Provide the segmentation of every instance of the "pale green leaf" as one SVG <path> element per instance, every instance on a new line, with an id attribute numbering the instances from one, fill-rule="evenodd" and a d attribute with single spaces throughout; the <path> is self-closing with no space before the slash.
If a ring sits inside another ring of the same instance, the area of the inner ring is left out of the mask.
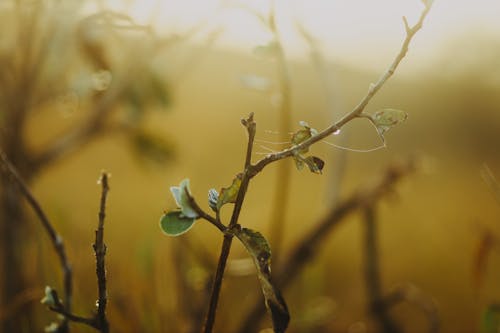
<path id="1" fill-rule="evenodd" d="M 217 206 L 217 210 L 219 210 L 224 204 L 229 203 L 235 203 L 237 198 L 238 193 L 240 188 L 242 179 L 242 175 L 238 174 L 233 180 L 233 181 L 230 187 L 226 188 L 222 188 L 218 197 Z"/>
<path id="2" fill-rule="evenodd" d="M 191 202 L 190 198 L 191 194 L 189 187 L 189 179 L 185 179 L 181 181 L 180 186 L 172 186 L 170 189 L 178 206 L 181 210 L 182 214 L 186 217 L 191 218 L 197 218 L 198 214 L 195 209 L 191 206 Z"/>
<path id="3" fill-rule="evenodd" d="M 195 219 L 187 217 L 180 211 L 173 211 L 165 214 L 161 217 L 160 222 L 160 226 L 162 230 L 166 235 L 173 236 L 178 236 L 186 232 L 194 225 Z"/>
<path id="4" fill-rule="evenodd" d="M 46 286 L 45 289 L 45 293 L 44 297 L 40 302 L 45 305 L 51 307 L 57 306 L 56 305 L 57 303 L 55 298 L 54 297 L 54 291 L 50 286 Z"/>
<path id="5" fill-rule="evenodd" d="M 408 115 L 403 111 L 395 109 L 385 109 L 378 111 L 374 114 L 371 117 L 373 123 L 376 127 L 380 135 L 382 135 L 394 126 L 403 122 L 406 120 Z"/>

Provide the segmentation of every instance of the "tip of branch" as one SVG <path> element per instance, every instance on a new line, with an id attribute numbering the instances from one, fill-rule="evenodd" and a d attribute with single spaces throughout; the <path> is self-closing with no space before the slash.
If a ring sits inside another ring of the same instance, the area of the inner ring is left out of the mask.
<path id="1" fill-rule="evenodd" d="M 109 185 L 108 180 L 110 178 L 110 174 L 104 171 L 102 171 L 101 175 L 98 181 L 98 184 L 102 186 L 102 188 L 109 189 Z"/>
<path id="2" fill-rule="evenodd" d="M 410 27 L 407 19 L 406 16 L 403 16 L 402 18 L 404 23 L 405 29 L 407 34 L 410 34 L 411 32 L 411 27 Z"/>

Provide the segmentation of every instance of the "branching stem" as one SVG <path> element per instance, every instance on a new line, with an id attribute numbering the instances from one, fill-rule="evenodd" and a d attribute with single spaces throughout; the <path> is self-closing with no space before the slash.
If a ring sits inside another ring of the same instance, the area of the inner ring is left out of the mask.
<path id="1" fill-rule="evenodd" d="M 222 245 L 217 268 L 213 284 L 209 303 L 209 307 L 206 318 L 204 328 L 204 333 L 211 333 L 215 322 L 216 311 L 218 303 L 224 273 L 227 261 L 230 251 L 233 237 L 232 233 L 224 233 L 224 237 Z M 243 119 L 242 124 L 246 127 L 248 135 L 248 142 L 243 174 L 241 183 L 228 228 L 229 229 L 236 227 L 251 176 L 249 176 L 251 169 L 251 160 L 253 144 L 255 138 L 256 124 L 253 119 L 253 113 L 251 113 L 247 119 Z"/>

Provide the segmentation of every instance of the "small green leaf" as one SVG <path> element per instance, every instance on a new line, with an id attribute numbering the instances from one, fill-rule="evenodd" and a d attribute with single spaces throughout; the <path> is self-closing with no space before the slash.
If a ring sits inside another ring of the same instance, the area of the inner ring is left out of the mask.
<path id="1" fill-rule="evenodd" d="M 299 154 L 295 154 L 293 157 L 295 162 L 296 167 L 299 171 L 303 169 L 305 164 L 306 165 L 307 165 L 310 171 L 314 173 L 321 174 L 322 174 L 322 170 L 325 164 L 323 160 L 318 157 L 314 156 L 303 157 L 303 156 Z"/>
<path id="2" fill-rule="evenodd" d="M 240 188 L 242 179 L 242 175 L 238 174 L 233 180 L 233 181 L 230 187 L 221 189 L 220 194 L 217 201 L 217 205 L 216 207 L 218 211 L 224 204 L 229 203 L 235 203 L 237 198 L 238 193 Z"/>
<path id="3" fill-rule="evenodd" d="M 322 170 L 324 166 L 325 162 L 321 159 L 315 156 L 307 156 L 304 161 L 307 165 L 312 173 L 322 174 Z"/>
<path id="4" fill-rule="evenodd" d="M 55 333 L 60 332 L 61 328 L 60 324 L 55 322 L 51 322 L 49 325 L 44 328 L 44 332 L 49 333 Z"/>
<path id="5" fill-rule="evenodd" d="M 187 217 L 180 211 L 173 211 L 165 214 L 161 217 L 160 222 L 160 227 L 164 233 L 170 236 L 178 236 L 186 232 L 194 225 L 195 219 Z"/>
<path id="6" fill-rule="evenodd" d="M 45 294 L 44 298 L 40 301 L 41 303 L 50 307 L 56 305 L 56 301 L 53 296 L 53 290 L 50 286 L 46 286 L 45 289 Z"/>
<path id="7" fill-rule="evenodd" d="M 373 115 L 371 117 L 373 123 L 376 127 L 379 134 L 382 135 L 388 131 L 392 127 L 396 125 L 405 121 L 408 115 L 403 111 L 395 109 L 384 109 L 379 111 L 378 111 Z"/>
<path id="8" fill-rule="evenodd" d="M 291 141 L 293 145 L 298 145 L 303 142 L 307 140 L 318 133 L 315 129 L 311 128 L 308 123 L 304 121 L 300 121 L 299 123 L 303 128 L 295 132 L 292 136 Z M 301 154 L 306 153 L 310 150 L 308 148 L 304 148 L 297 152 L 297 153 Z"/>
<path id="9" fill-rule="evenodd" d="M 198 217 L 198 213 L 191 206 L 191 202 L 190 198 L 191 194 L 189 187 L 189 179 L 185 179 L 181 181 L 180 186 L 174 186 L 170 188 L 171 191 L 174 198 L 184 217 L 192 218 L 194 219 Z"/>
<path id="10" fill-rule="evenodd" d="M 265 298 L 265 303 L 271 314 L 274 330 L 275 332 L 280 333 L 285 332 L 289 322 L 290 318 L 287 306 L 279 290 L 274 285 L 271 280 L 271 250 L 268 242 L 260 233 L 247 228 L 243 228 L 235 232 L 236 237 L 241 241 L 251 256 L 257 269 L 257 273 L 261 286 L 262 291 Z"/>
<path id="11" fill-rule="evenodd" d="M 215 212 L 217 211 L 217 204 L 219 196 L 218 192 L 214 189 L 213 188 L 208 191 L 208 203 L 211 209 Z"/>

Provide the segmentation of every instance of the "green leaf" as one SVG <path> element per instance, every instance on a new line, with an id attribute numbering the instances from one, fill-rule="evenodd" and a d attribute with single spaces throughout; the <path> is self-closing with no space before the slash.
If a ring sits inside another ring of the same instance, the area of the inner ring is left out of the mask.
<path id="1" fill-rule="evenodd" d="M 174 186 L 170 188 L 171 191 L 177 204 L 181 209 L 182 214 L 184 217 L 193 218 L 193 219 L 198 217 L 198 214 L 195 209 L 191 207 L 191 202 L 190 198 L 191 194 L 189 187 L 189 179 L 185 179 L 181 181 L 180 186 Z"/>
<path id="2" fill-rule="evenodd" d="M 371 116 L 371 120 L 376 127 L 378 132 L 381 136 L 394 126 L 405 121 L 408 115 L 403 111 L 395 109 L 384 109 L 377 112 Z"/>
<path id="3" fill-rule="evenodd" d="M 160 222 L 160 227 L 164 233 L 170 236 L 178 236 L 186 232 L 194 225 L 195 219 L 187 217 L 180 211 L 173 211 L 165 214 L 161 217 Z"/>
<path id="4" fill-rule="evenodd" d="M 46 286 L 45 289 L 45 294 L 44 298 L 40 301 L 41 303 L 47 306 L 52 307 L 56 306 L 57 303 L 55 298 L 54 297 L 54 290 L 50 286 Z"/>
<path id="5" fill-rule="evenodd" d="M 318 157 L 314 156 L 303 157 L 303 156 L 299 154 L 298 154 L 293 155 L 296 167 L 299 171 L 303 169 L 305 164 L 306 165 L 307 165 L 310 171 L 314 173 L 321 174 L 325 163 L 323 160 Z"/>
<path id="6" fill-rule="evenodd" d="M 271 250 L 268 242 L 260 233 L 247 228 L 243 228 L 235 232 L 235 236 L 241 241 L 251 256 L 257 269 L 257 273 L 265 300 L 266 305 L 271 314 L 274 331 L 278 333 L 286 332 L 285 331 L 289 323 L 290 317 L 287 306 L 280 292 L 272 282 L 271 279 Z"/>
<path id="7" fill-rule="evenodd" d="M 319 174 L 322 174 L 322 170 L 324 166 L 325 162 L 321 159 L 319 157 L 313 156 L 307 156 L 304 161 L 309 168 L 311 172 Z"/>
<path id="8" fill-rule="evenodd" d="M 238 174 L 233 180 L 233 181 L 230 187 L 221 189 L 220 194 L 217 201 L 217 205 L 216 207 L 218 211 L 224 204 L 229 203 L 235 203 L 237 198 L 238 193 L 240 188 L 242 179 L 242 175 Z"/>
<path id="9" fill-rule="evenodd" d="M 299 123 L 303 128 L 295 132 L 292 136 L 291 141 L 293 145 L 297 145 L 307 140 L 318 133 L 315 129 L 311 128 L 308 123 L 304 121 L 300 121 Z M 310 150 L 308 148 L 304 148 L 297 152 L 297 153 L 301 154 L 306 153 Z"/>

